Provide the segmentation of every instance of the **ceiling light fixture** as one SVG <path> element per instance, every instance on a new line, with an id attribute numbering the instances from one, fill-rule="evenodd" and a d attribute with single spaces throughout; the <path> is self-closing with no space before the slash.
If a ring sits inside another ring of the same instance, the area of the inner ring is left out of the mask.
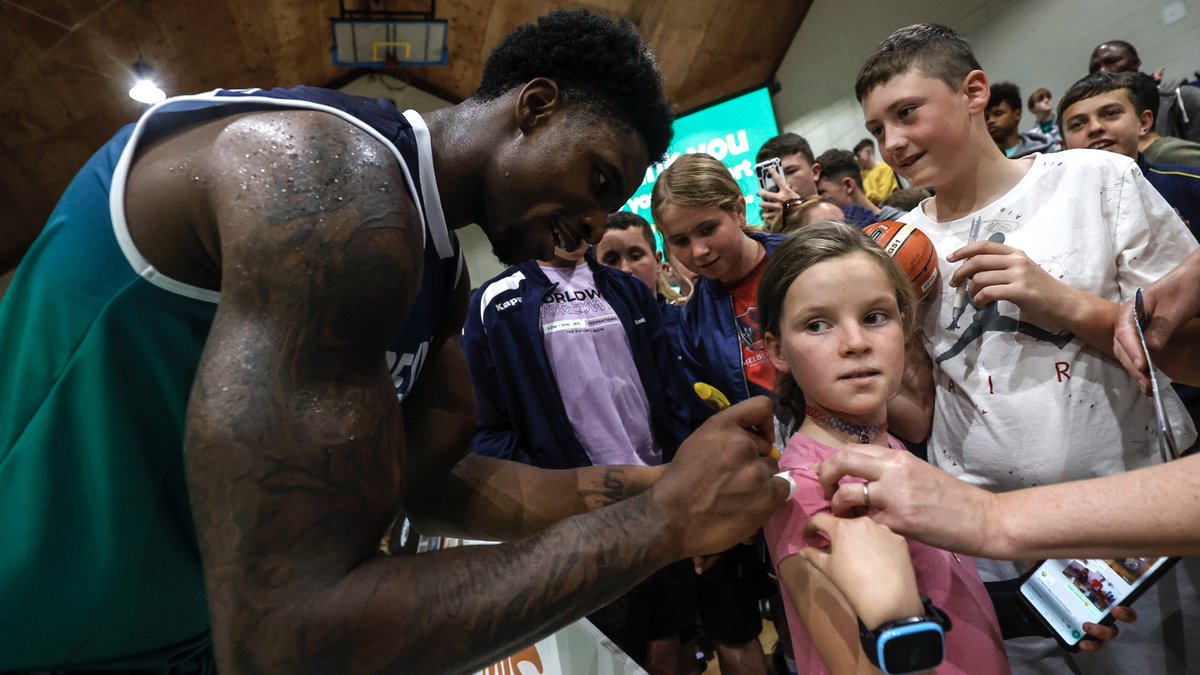
<path id="1" fill-rule="evenodd" d="M 128 95 L 136 101 L 146 104 L 155 104 L 165 99 L 166 95 L 163 90 L 159 88 L 153 79 L 153 71 L 144 61 L 140 60 L 134 64 L 133 69 L 135 80 L 134 86 L 128 91 Z"/>

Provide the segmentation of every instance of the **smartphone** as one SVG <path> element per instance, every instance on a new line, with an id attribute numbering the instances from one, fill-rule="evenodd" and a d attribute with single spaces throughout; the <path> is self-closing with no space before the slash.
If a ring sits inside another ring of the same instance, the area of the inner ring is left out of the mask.
<path id="1" fill-rule="evenodd" d="M 761 189 L 770 192 L 779 192 L 780 189 L 769 171 L 769 167 L 774 167 L 777 172 L 782 176 L 783 172 L 780 158 L 775 157 L 756 164 L 755 169 L 756 176 Z"/>
<path id="2" fill-rule="evenodd" d="M 1084 636 L 1083 624 L 1088 622 L 1107 625 L 1113 623 L 1112 608 L 1119 605 L 1129 605 L 1177 562 L 1178 558 L 1154 558 L 1046 560 L 1032 570 L 1020 586 L 1020 596 L 1047 627 L 1065 649 L 1077 651 Z"/>

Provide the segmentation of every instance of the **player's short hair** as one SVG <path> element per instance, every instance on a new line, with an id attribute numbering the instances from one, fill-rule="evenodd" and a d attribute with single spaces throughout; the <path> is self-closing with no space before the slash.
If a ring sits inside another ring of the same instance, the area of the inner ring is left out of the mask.
<path id="1" fill-rule="evenodd" d="M 855 156 L 862 150 L 869 147 L 873 150 L 875 149 L 875 145 L 873 140 L 869 138 L 865 138 L 856 143 L 853 148 L 853 152 Z"/>
<path id="2" fill-rule="evenodd" d="M 800 135 L 790 132 L 785 132 L 770 139 L 763 144 L 757 153 L 756 162 L 761 162 L 771 158 L 792 155 L 800 155 L 810 164 L 814 163 L 814 154 L 807 140 Z"/>
<path id="3" fill-rule="evenodd" d="M 859 72 L 855 87 L 856 96 L 860 104 L 868 92 L 880 85 L 915 68 L 928 76 L 941 80 L 953 90 L 957 89 L 972 70 L 982 70 L 968 42 L 952 29 L 936 24 L 915 24 L 895 31 L 867 58 Z"/>
<path id="4" fill-rule="evenodd" d="M 1150 75 L 1139 72 L 1119 72 L 1107 73 L 1098 71 L 1082 78 L 1070 86 L 1059 103 L 1058 110 L 1059 119 L 1063 121 L 1063 116 L 1068 107 L 1081 101 L 1110 91 L 1125 90 L 1127 95 L 1137 114 L 1148 109 L 1156 119 L 1159 100 L 1158 85 Z"/>
<path id="5" fill-rule="evenodd" d="M 642 217 L 630 212 L 624 211 L 617 211 L 608 215 L 605 226 L 606 230 L 627 230 L 633 228 L 639 228 L 650 247 L 651 251 L 656 250 L 655 236 L 651 225 Z"/>
<path id="6" fill-rule="evenodd" d="M 1031 113 L 1033 111 L 1033 107 L 1036 101 L 1040 100 L 1042 98 L 1052 98 L 1051 92 L 1043 87 L 1035 90 L 1031 93 L 1027 100 L 1027 107 Z"/>
<path id="7" fill-rule="evenodd" d="M 820 175 L 821 179 L 838 180 L 846 176 L 852 177 L 859 189 L 863 187 L 861 171 L 854 153 L 843 149 L 834 148 L 826 151 L 816 158 L 816 163 L 820 165 Z"/>
<path id="8" fill-rule="evenodd" d="M 586 10 L 556 10 L 532 23 L 520 26 L 506 37 L 487 59 L 480 86 L 471 98 L 480 101 L 490 101 L 540 76 L 556 81 L 565 102 L 590 109 L 621 126 L 632 130 L 642 138 L 653 162 L 665 155 L 673 133 L 671 107 L 664 94 L 661 76 L 654 54 L 626 19 L 615 20 Z"/>
<path id="9" fill-rule="evenodd" d="M 993 107 L 1002 103 L 1007 103 L 1012 110 L 1019 112 L 1021 109 L 1021 96 L 1019 87 L 1015 84 L 1010 82 L 998 82 L 992 84 L 990 88 L 991 92 L 987 108 Z"/>

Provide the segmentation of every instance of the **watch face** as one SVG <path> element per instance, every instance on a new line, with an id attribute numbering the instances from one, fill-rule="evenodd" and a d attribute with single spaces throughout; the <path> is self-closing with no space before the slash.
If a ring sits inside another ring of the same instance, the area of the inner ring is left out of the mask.
<path id="1" fill-rule="evenodd" d="M 918 630 L 897 635 L 884 635 L 880 648 L 883 658 L 882 665 L 886 666 L 885 672 L 895 674 L 928 670 L 941 664 L 944 653 L 943 633 L 936 627 L 926 624 L 910 627 Z"/>

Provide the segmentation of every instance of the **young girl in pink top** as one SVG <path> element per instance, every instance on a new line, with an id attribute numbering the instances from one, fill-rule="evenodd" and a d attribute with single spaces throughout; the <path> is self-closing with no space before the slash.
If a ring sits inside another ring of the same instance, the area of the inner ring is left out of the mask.
<path id="1" fill-rule="evenodd" d="M 804 227 L 774 253 L 760 283 L 758 305 L 769 357 L 779 374 L 778 403 L 802 422 L 788 442 L 780 464 L 799 484 L 794 496 L 767 522 L 764 531 L 788 603 L 784 603 L 799 673 L 877 673 L 860 646 L 858 618 L 869 630 L 892 619 L 925 614 L 918 592 L 951 618 L 952 628 L 945 635 L 945 660 L 936 672 L 985 674 L 1010 672 L 992 605 L 971 559 L 911 541 L 906 542 L 912 573 L 902 552 L 877 573 L 860 573 L 852 582 L 842 577 L 837 585 L 801 553 L 806 547 L 827 545 L 819 536 L 804 533 L 815 515 L 830 513 L 829 502 L 812 468 L 846 443 L 870 443 L 905 452 L 901 443 L 887 433 L 887 403 L 901 391 L 906 345 L 914 332 L 916 304 L 910 282 L 881 248 L 855 228 L 828 222 Z M 850 591 L 862 599 L 862 589 L 871 590 L 856 612 L 846 598 Z"/>

